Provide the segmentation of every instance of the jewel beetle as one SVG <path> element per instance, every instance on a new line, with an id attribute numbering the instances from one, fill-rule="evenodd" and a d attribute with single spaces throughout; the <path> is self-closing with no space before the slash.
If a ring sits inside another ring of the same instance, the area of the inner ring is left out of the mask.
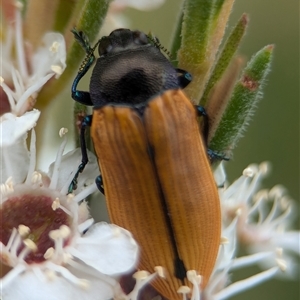
<path id="1" fill-rule="evenodd" d="M 72 85 L 72 98 L 80 103 L 93 106 L 93 114 L 84 119 L 81 130 L 82 162 L 70 187 L 70 191 L 75 188 L 77 177 L 88 161 L 85 144 L 84 134 L 86 126 L 91 126 L 91 134 L 101 174 L 96 182 L 100 190 L 104 192 L 111 222 L 129 230 L 140 245 L 140 259 L 138 268 L 152 272 L 155 266 L 163 266 L 166 279 L 156 278 L 151 284 L 160 294 L 169 299 L 182 299 L 176 290 L 183 285 L 192 286 L 185 275 L 188 270 L 195 270 L 202 276 L 201 289 L 205 288 L 213 269 L 220 245 L 221 227 L 220 205 L 217 188 L 212 173 L 205 143 L 207 132 L 207 118 L 203 109 L 194 106 L 182 90 L 191 80 L 191 75 L 186 71 L 174 68 L 153 39 L 142 32 L 125 29 L 114 30 L 111 34 L 100 39 L 92 49 L 83 33 L 73 29 L 74 36 L 86 51 L 87 56 Z M 89 92 L 76 90 L 78 83 L 95 60 L 94 51 L 98 46 L 99 57 L 91 75 Z M 197 120 L 199 115 L 203 115 L 205 122 L 204 139 L 201 134 Z"/>

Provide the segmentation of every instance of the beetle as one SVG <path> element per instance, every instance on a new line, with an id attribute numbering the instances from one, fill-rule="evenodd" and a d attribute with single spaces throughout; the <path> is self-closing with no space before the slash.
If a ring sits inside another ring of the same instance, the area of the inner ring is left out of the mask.
<path id="1" fill-rule="evenodd" d="M 193 105 L 182 90 L 191 80 L 191 75 L 186 71 L 174 68 L 150 37 L 142 32 L 125 29 L 114 30 L 111 34 L 100 39 L 92 49 L 83 33 L 74 29 L 74 36 L 86 51 L 87 56 L 72 85 L 72 96 L 74 100 L 87 105 L 93 105 L 93 115 L 86 118 L 81 129 L 82 162 L 70 187 L 70 192 L 76 185 L 77 177 L 88 161 L 84 137 L 85 127 L 91 125 L 91 134 L 101 173 L 97 180 L 98 189 L 104 192 L 111 222 L 129 230 L 140 245 L 141 250 L 139 268 L 152 272 L 155 266 L 161 266 L 165 268 L 166 279 L 156 278 L 152 284 L 157 291 L 168 299 L 180 299 L 177 289 L 182 285 L 192 286 L 186 277 L 187 270 L 196 270 L 202 277 L 201 288 L 205 288 L 214 266 L 220 245 L 221 225 L 220 204 L 217 189 L 211 169 L 205 142 L 200 133 L 197 117 L 203 115 L 205 122 L 204 139 L 207 137 L 207 118 L 203 109 Z M 76 90 L 78 83 L 92 64 L 95 58 L 93 52 L 98 45 L 99 55 L 91 77 L 89 92 Z"/>

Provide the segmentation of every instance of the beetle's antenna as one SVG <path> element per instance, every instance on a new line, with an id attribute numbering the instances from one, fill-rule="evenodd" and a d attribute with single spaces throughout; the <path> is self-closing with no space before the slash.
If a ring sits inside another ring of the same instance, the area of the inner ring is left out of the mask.
<path id="1" fill-rule="evenodd" d="M 92 56 L 92 60 L 93 62 L 95 58 L 94 56 L 94 52 L 99 43 L 100 43 L 101 39 L 98 40 L 94 46 L 95 47 L 91 47 L 90 43 L 88 38 L 83 31 L 79 31 L 75 28 L 71 29 L 71 31 L 73 34 L 76 40 L 86 52 L 86 55 L 79 69 L 79 72 L 83 72 L 82 71 L 86 66 L 88 63 L 90 66 L 91 58 Z"/>
<path id="2" fill-rule="evenodd" d="M 170 60 L 172 59 L 172 55 L 168 49 L 163 46 L 162 45 L 157 37 L 155 36 L 151 33 L 150 32 L 147 36 L 151 43 L 152 41 L 153 45 L 161 50 L 168 56 Z"/>
<path id="3" fill-rule="evenodd" d="M 75 28 L 74 28 L 70 30 L 73 33 L 74 37 L 76 40 L 81 46 L 85 51 L 87 53 L 89 53 L 92 49 L 90 45 L 88 37 L 85 35 L 83 31 L 79 31 Z"/>

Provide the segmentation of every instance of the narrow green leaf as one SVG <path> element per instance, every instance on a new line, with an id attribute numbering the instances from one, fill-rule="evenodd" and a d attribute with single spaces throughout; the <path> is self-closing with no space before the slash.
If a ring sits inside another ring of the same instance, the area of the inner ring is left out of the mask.
<path id="1" fill-rule="evenodd" d="M 186 0 L 184 7 L 184 11 L 182 29 L 182 37 L 179 60 L 181 64 L 198 64 L 202 62 L 205 58 L 206 46 L 208 38 L 208 31 L 210 22 L 210 18 L 213 6 L 213 1 L 209 0 Z"/>
<path id="2" fill-rule="evenodd" d="M 73 38 L 72 43 L 67 55 L 67 68 L 58 80 L 54 80 L 47 84 L 40 93 L 38 99 L 37 103 L 39 108 L 47 105 L 51 99 L 52 99 L 65 88 L 66 85 L 68 85 L 70 80 L 74 74 L 77 70 L 85 55 L 85 53 L 82 49 L 80 45 Z M 89 0 L 85 2 L 85 3 L 78 21 L 74 24 L 78 30 L 83 31 L 88 37 L 90 41 L 93 41 L 97 35 L 100 29 L 106 15 L 108 8 L 110 0 Z"/>
<path id="3" fill-rule="evenodd" d="M 212 15 L 213 19 L 217 18 L 220 14 L 223 7 L 224 3 L 226 0 L 215 0 L 214 6 L 213 17 Z"/>
<path id="4" fill-rule="evenodd" d="M 180 49 L 181 45 L 181 36 L 183 17 L 183 12 L 181 12 L 180 16 L 179 16 L 173 36 L 170 49 L 171 56 L 173 65 L 176 67 L 178 64 L 178 57 L 177 57 L 179 49 Z"/>
<path id="5" fill-rule="evenodd" d="M 220 54 L 216 64 L 214 68 L 207 84 L 201 100 L 199 105 L 206 106 L 209 94 L 211 90 L 221 77 L 229 65 L 231 60 L 233 56 L 236 52 L 240 44 L 241 40 L 245 33 L 247 26 L 248 20 L 247 15 L 243 14 L 242 16 L 233 30 L 226 41 L 222 51 Z"/>
<path id="6" fill-rule="evenodd" d="M 253 114 L 258 102 L 262 96 L 262 88 L 266 75 L 269 73 L 273 49 L 273 45 L 268 45 L 253 56 L 245 68 L 241 77 L 235 86 L 230 100 L 226 109 L 220 121 L 216 131 L 208 147 L 218 153 L 225 153 L 229 156 L 231 155 L 231 151 L 235 146 L 245 130 L 248 124 L 250 119 Z"/>
<path id="7" fill-rule="evenodd" d="M 184 7 L 184 12 L 182 30 L 182 37 L 180 50 L 178 52 L 179 67 L 191 73 L 193 77 L 193 81 L 191 83 L 185 90 L 188 96 L 195 102 L 199 102 L 211 72 L 219 46 L 223 37 L 228 19 L 234 0 L 187 0 Z"/>
<path id="8" fill-rule="evenodd" d="M 206 46 L 205 41 L 205 28 L 208 30 L 211 26 L 209 25 L 210 19 L 215 19 L 220 11 L 225 0 L 204 1 L 200 0 L 194 1 L 184 1 L 181 12 L 177 22 L 176 27 L 174 32 L 170 49 L 172 57 L 176 58 L 175 64 L 178 65 L 178 60 L 177 56 L 178 52 L 181 47 L 182 39 L 181 41 L 182 35 L 184 41 L 189 34 L 195 35 L 196 40 L 198 35 L 199 41 L 203 40 L 204 44 L 202 50 L 204 51 Z M 182 26 L 184 21 L 186 26 L 185 26 L 183 30 Z M 196 30 L 191 29 L 193 26 Z M 195 49 L 195 45 L 191 48 Z M 210 7 L 207 5 L 209 3 Z"/>

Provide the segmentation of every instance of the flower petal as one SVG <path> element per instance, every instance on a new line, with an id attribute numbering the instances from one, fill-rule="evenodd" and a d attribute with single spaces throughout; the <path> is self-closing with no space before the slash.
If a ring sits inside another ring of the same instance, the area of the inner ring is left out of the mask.
<path id="1" fill-rule="evenodd" d="M 118 7 L 124 7 L 128 6 L 134 8 L 138 10 L 148 10 L 155 9 L 162 5 L 165 1 L 166 0 L 116 0 L 114 1 L 113 1 L 112 5 Z"/>
<path id="2" fill-rule="evenodd" d="M 299 245 L 300 237 L 300 232 L 298 231 L 290 231 L 288 232 L 278 233 L 272 237 L 272 243 L 278 247 L 282 247 L 284 249 L 295 253 L 296 254 L 300 255 L 300 249 Z"/>
<path id="3" fill-rule="evenodd" d="M 35 126 L 38 119 L 40 115 L 40 111 L 34 109 L 34 110 L 27 112 L 22 116 L 18 117 L 10 113 L 4 114 L 2 117 L 0 135 L 0 139 L 1 147 L 14 145 L 24 134 Z"/>
<path id="4" fill-rule="evenodd" d="M 58 66 L 61 68 L 61 72 L 63 72 L 66 66 L 66 48 L 64 39 L 61 34 L 57 33 L 50 32 L 45 35 L 43 39 L 43 46 L 39 48 L 32 58 L 32 67 L 34 76 L 29 80 L 35 81 L 39 78 L 43 77 L 47 74 L 54 73 L 52 66 Z"/>
<path id="5" fill-rule="evenodd" d="M 61 163 L 59 167 L 58 182 L 56 187 L 59 191 L 63 188 L 66 183 L 70 184 L 70 176 L 72 173 L 74 174 L 81 162 L 81 149 L 77 147 L 77 149 L 70 151 L 62 156 Z M 84 170 L 78 178 L 77 188 L 75 192 L 77 194 L 95 181 L 95 179 L 99 174 L 99 168 L 97 163 L 97 159 L 92 152 L 88 151 L 89 162 L 86 166 Z M 53 174 L 54 162 L 50 166 L 48 172 L 49 177 L 52 177 Z"/>
<path id="6" fill-rule="evenodd" d="M 86 300 L 90 299 L 101 300 L 111 299 L 114 295 L 112 286 L 92 276 L 88 276 L 87 274 L 75 274 L 78 275 L 82 275 L 87 280 L 87 286 L 83 287 L 78 286 L 61 276 L 56 275 L 50 271 L 49 278 L 45 276 L 37 276 L 33 269 L 27 271 L 21 275 L 9 285 L 3 288 L 1 292 L 2 299 L 9 300 L 25 300 L 23 299 L 38 300 L 44 299 L 51 300 L 63 300 L 67 299 L 78 300 Z"/>
<path id="7" fill-rule="evenodd" d="M 27 148 L 26 143 L 27 133 L 20 137 L 12 146 L 1 147 L 1 153 L 0 160 L 1 158 L 0 171 L 0 184 L 4 183 L 11 176 L 14 184 L 20 183 L 24 181 L 27 176 L 30 158 L 29 157 L 29 152 Z"/>
<path id="8" fill-rule="evenodd" d="M 138 247 L 130 232 L 122 228 L 112 224 L 102 223 L 97 223 L 91 227 L 88 231 L 82 238 L 77 240 L 77 244 L 70 251 L 72 255 L 104 274 L 110 275 L 114 275 L 127 272 L 134 268 L 138 255 Z"/>

